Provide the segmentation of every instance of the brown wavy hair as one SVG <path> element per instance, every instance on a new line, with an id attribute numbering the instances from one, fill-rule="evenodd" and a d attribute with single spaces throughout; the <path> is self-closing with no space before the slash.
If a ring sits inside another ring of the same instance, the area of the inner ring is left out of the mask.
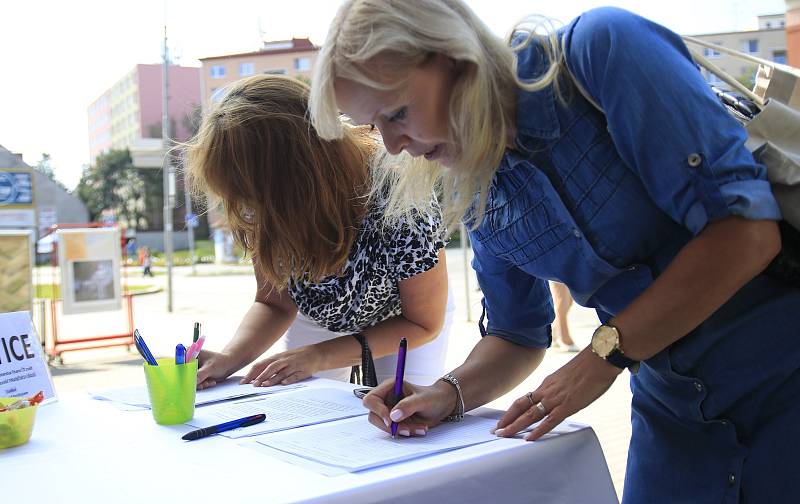
<path id="1" fill-rule="evenodd" d="M 307 119 L 309 87 L 299 80 L 273 75 L 259 75 L 240 80 L 232 84 L 222 100 L 211 108 L 203 119 L 198 134 L 185 145 L 187 182 L 194 193 L 209 194 L 209 204 L 221 204 L 236 242 L 250 254 L 258 271 L 277 289 L 285 288 L 291 279 L 315 281 L 342 271 L 364 215 L 369 189 L 369 160 L 375 148 L 375 141 L 362 129 L 348 128 L 341 139 L 330 141 L 320 139 Z"/>

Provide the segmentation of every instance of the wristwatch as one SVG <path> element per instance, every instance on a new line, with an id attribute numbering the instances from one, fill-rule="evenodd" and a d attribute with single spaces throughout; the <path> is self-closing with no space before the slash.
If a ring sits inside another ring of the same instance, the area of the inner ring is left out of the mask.
<path id="1" fill-rule="evenodd" d="M 620 333 L 616 327 L 607 324 L 603 324 L 597 328 L 593 334 L 591 341 L 591 348 L 594 353 L 616 367 L 623 369 L 627 368 L 635 373 L 638 369 L 639 362 L 631 359 L 625 356 L 621 348 Z"/>

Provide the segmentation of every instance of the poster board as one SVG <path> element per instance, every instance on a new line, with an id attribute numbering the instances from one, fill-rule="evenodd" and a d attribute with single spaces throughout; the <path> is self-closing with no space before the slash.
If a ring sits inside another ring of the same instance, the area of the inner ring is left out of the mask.
<path id="1" fill-rule="evenodd" d="M 41 344 L 31 320 L 30 312 L 0 313 L 0 397 L 28 397 L 32 396 L 40 391 L 44 391 L 45 403 L 56 399 L 55 391 L 49 369 L 45 361 Z"/>
<path id="2" fill-rule="evenodd" d="M 70 314 L 121 309 L 121 289 L 120 278 L 121 256 L 120 236 L 118 228 L 100 228 L 64 229 L 57 230 L 58 252 L 61 275 L 61 296 L 63 300 L 63 314 Z"/>
<path id="3" fill-rule="evenodd" d="M 34 287 L 32 279 L 33 266 L 34 262 L 33 255 L 33 233 L 29 230 L 0 230 L 0 313 L 23 311 L 31 311 L 34 294 Z"/>
<path id="4" fill-rule="evenodd" d="M 5 209 L 34 208 L 33 170 L 29 168 L 0 168 L 0 208 Z"/>

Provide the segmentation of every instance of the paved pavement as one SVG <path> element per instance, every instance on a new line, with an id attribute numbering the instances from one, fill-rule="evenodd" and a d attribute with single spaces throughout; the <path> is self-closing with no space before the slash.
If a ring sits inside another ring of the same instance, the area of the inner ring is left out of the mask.
<path id="1" fill-rule="evenodd" d="M 255 283 L 248 266 L 228 266 L 198 265 L 194 276 L 188 267 L 175 268 L 173 280 L 173 312 L 168 314 L 166 292 L 134 296 L 134 321 L 156 354 L 170 354 L 178 337 L 189 340 L 194 321 L 201 321 L 207 338 L 207 348 L 218 351 L 227 342 L 252 302 L 255 291 Z M 52 369 L 56 390 L 60 392 L 136 384 L 142 381 L 140 358 L 123 347 L 64 353 L 64 363 Z M 592 425 L 602 445 L 617 492 L 621 496 L 630 431 L 630 394 L 627 371 L 617 380 L 606 394 L 572 418 Z M 480 316 L 479 303 L 481 295 L 471 269 L 464 267 L 464 255 L 460 249 L 449 249 L 447 253 L 448 269 L 457 307 L 447 358 L 448 367 L 455 367 L 463 361 L 479 337 L 475 322 L 468 321 L 468 311 L 474 321 Z M 122 312 L 60 316 L 59 323 L 61 337 L 77 338 L 124 331 L 126 318 Z M 538 370 L 511 392 L 492 402 L 490 406 L 501 409 L 507 408 L 513 400 L 536 387 L 543 378 L 567 362 L 573 354 L 550 350 Z M 572 336 L 580 346 L 586 346 L 598 322 L 593 310 L 575 306 L 570 312 L 569 319 Z M 139 268 L 131 268 L 126 276 L 129 283 L 166 285 L 166 276 L 142 279 Z M 568 467 L 559 466 L 559 460 L 553 460 L 551 467 L 535 469 L 569 471 Z"/>

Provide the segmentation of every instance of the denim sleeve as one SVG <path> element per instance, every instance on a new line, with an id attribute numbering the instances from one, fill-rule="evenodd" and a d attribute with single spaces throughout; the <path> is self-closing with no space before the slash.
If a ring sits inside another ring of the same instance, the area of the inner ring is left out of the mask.
<path id="1" fill-rule="evenodd" d="M 615 8 L 601 8 L 584 13 L 566 28 L 564 45 L 569 69 L 585 90 L 599 104 L 606 116 L 609 132 L 622 159 L 639 176 L 650 196 L 660 208 L 696 235 L 710 222 L 734 214 L 750 219 L 780 219 L 780 212 L 767 181 L 765 167 L 756 163 L 744 144 L 747 132 L 725 109 L 702 77 L 679 36 L 665 28 L 629 12 Z"/>
<path id="2" fill-rule="evenodd" d="M 487 251 L 476 237 L 471 236 L 474 255 L 472 263 L 484 296 L 483 309 L 488 318 L 488 323 L 485 330 L 481 322 L 481 335 L 494 335 L 524 347 L 548 348 L 551 343 L 551 330 L 550 325 L 554 318 L 552 299 L 547 282 L 526 273 L 511 264 L 501 260 Z"/>

